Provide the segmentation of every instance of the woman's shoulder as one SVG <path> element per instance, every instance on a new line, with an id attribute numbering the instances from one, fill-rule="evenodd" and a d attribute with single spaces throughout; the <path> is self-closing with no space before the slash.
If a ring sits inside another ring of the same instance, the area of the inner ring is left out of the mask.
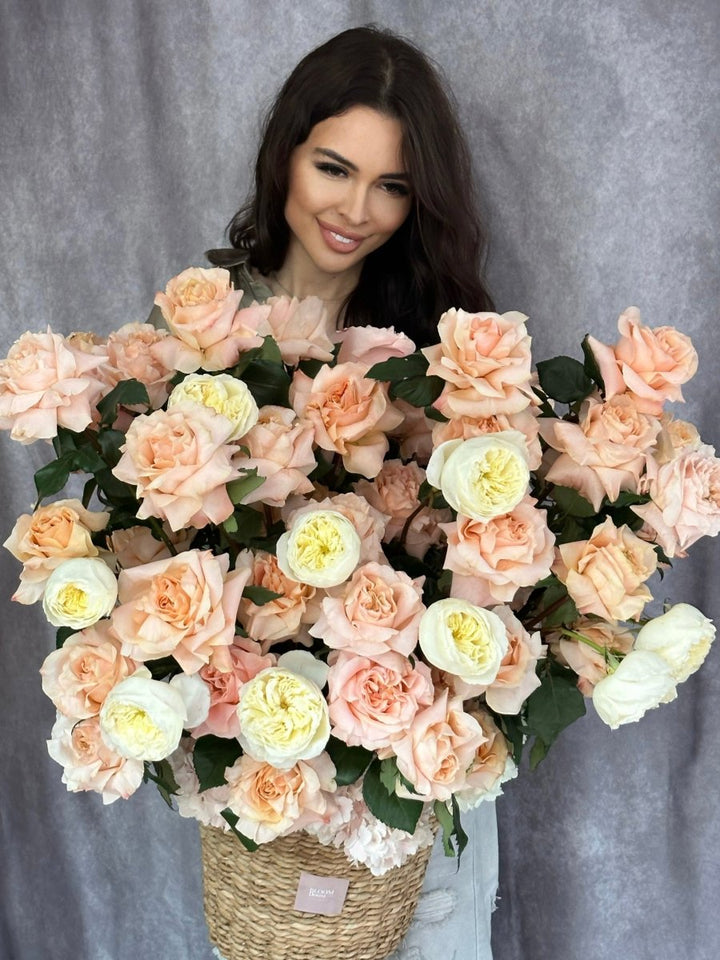
<path id="1" fill-rule="evenodd" d="M 273 295 L 272 289 L 251 269 L 249 259 L 249 251 L 232 248 L 220 248 L 206 251 L 206 258 L 215 266 L 229 270 L 233 288 L 243 290 L 243 296 L 240 303 L 241 307 L 249 306 L 252 302 L 263 302 Z"/>

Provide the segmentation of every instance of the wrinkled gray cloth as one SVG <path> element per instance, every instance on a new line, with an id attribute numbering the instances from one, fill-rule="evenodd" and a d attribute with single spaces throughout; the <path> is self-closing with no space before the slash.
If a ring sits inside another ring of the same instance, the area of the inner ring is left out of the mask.
<path id="1" fill-rule="evenodd" d="M 257 140 L 259 111 L 303 52 L 344 27 L 375 20 L 412 37 L 442 65 L 453 87 L 471 146 L 492 240 L 488 271 L 499 309 L 527 312 L 538 359 L 563 352 L 577 356 L 585 331 L 611 342 L 618 312 L 636 302 L 650 326 L 676 323 L 694 338 L 702 364 L 679 415 L 695 420 L 709 443 L 720 439 L 715 361 L 720 278 L 717 267 L 720 7 L 715 0 L 546 0 L 485 0 L 481 3 L 372 2 L 209 0 L 2 0 L 0 10 L 1 353 L 25 329 L 108 330 L 146 317 L 156 289 L 223 239 L 222 228 L 243 199 Z M 658 960 L 716 960 L 720 918 L 714 908 L 720 889 L 720 820 L 713 814 L 720 772 L 718 651 L 714 649 L 704 670 L 681 687 L 679 698 L 636 725 L 613 733 L 591 715 L 565 733 L 538 771 L 511 782 L 497 805 L 500 840 L 500 899 L 492 919 L 494 960 Z M 202 914 L 197 828 L 166 809 L 151 787 L 105 809 L 97 796 L 67 794 L 45 749 L 54 711 L 40 689 L 37 669 L 54 642 L 41 611 L 12 605 L 19 567 L 7 554 L 0 561 L 0 709 L 3 733 L 0 743 L 0 957 L 4 960 L 211 960 Z M 718 617 L 718 541 L 704 541 L 657 588 L 659 596 L 687 600 Z M 32 504 L 32 473 L 47 457 L 42 444 L 23 449 L 2 437 L 3 532 Z M 471 916 L 459 909 L 419 949 L 444 959 L 452 942 L 486 951 L 487 900 Z M 481 833 L 472 848 L 483 865 L 495 858 L 494 840 Z"/>

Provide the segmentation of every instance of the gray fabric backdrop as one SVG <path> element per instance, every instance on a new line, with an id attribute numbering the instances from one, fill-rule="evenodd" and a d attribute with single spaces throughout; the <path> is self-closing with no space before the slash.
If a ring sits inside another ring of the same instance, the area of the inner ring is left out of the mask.
<path id="1" fill-rule="evenodd" d="M 492 237 L 489 276 L 499 307 L 529 313 L 538 357 L 577 350 L 585 330 L 610 340 L 619 311 L 635 302 L 651 325 L 679 323 L 701 349 L 702 366 L 683 413 L 698 422 L 707 440 L 719 442 L 717 357 L 718 277 L 719 3 L 712 0 L 489 0 L 441 5 L 431 2 L 233 2 L 229 0 L 1 0 L 0 11 L 1 352 L 25 329 L 110 329 L 145 316 L 157 288 L 216 243 L 245 191 L 262 108 L 300 55 L 343 27 L 375 20 L 410 36 L 441 64 L 453 87 L 470 140 Z M 493 920 L 495 960 L 715 959 L 720 935 L 719 737 L 720 654 L 715 649 L 705 670 L 686 684 L 676 702 L 615 734 L 590 715 L 567 732 L 537 773 L 510 784 L 498 806 L 502 895 Z M 198 845 L 194 827 L 169 813 L 151 789 L 104 809 L 96 796 L 65 794 L 58 767 L 44 753 L 54 711 L 40 691 L 37 669 L 53 640 L 40 612 L 10 605 L 18 565 L 1 557 L 0 738 L 0 956 L 9 960 L 210 960 L 201 914 Z M 664 582 L 660 594 L 694 602 L 712 616 L 720 614 L 717 541 L 705 541 Z M 2 439 L 2 538 L 31 501 L 31 477 L 47 450 L 17 447 Z"/>

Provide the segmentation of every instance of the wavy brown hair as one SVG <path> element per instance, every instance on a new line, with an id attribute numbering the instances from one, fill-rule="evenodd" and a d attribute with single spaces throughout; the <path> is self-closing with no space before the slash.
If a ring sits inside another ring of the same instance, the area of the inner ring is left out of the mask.
<path id="1" fill-rule="evenodd" d="M 405 39 L 371 25 L 344 31 L 308 54 L 287 79 L 268 114 L 256 163 L 254 192 L 229 224 L 228 233 L 233 248 L 248 251 L 249 263 L 265 275 L 282 267 L 288 248 L 289 230 L 284 213 L 288 187 L 290 159 L 294 148 L 305 141 L 316 124 L 360 104 L 399 120 L 403 131 L 403 154 L 413 198 L 411 213 L 393 236 L 365 259 L 358 284 L 346 303 L 346 323 L 355 325 L 396 326 L 420 344 L 436 339 L 435 325 L 440 313 L 452 306 L 474 311 L 492 310 L 492 302 L 481 278 L 486 243 L 476 210 L 470 155 L 452 103 L 435 68 L 421 51 Z M 232 251 L 209 251 L 210 260 L 219 265 L 232 261 Z"/>

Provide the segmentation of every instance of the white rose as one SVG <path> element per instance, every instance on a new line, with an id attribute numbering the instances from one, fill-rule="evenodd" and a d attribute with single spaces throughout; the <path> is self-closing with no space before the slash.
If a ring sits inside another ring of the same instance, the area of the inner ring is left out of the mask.
<path id="1" fill-rule="evenodd" d="M 649 650 L 659 655 L 669 663 L 676 683 L 683 682 L 701 666 L 708 653 L 716 632 L 713 622 L 694 606 L 684 603 L 677 603 L 664 614 L 653 619 L 643 626 L 639 632 L 635 644 L 635 650 Z"/>
<path id="2" fill-rule="evenodd" d="M 466 787 L 462 789 L 455 794 L 459 810 L 464 813 L 475 808 L 485 801 L 494 800 L 503 794 L 502 785 L 508 781 L 517 777 L 519 771 L 511 756 L 507 756 L 502 774 L 489 789 Z"/>
<path id="3" fill-rule="evenodd" d="M 429 483 L 442 491 L 445 500 L 460 514 L 475 520 L 486 521 L 510 512 L 526 495 L 529 483 L 529 471 L 526 438 L 520 431 L 509 430 L 466 439 L 447 440 L 435 449 L 427 466 L 426 475 Z"/>
<path id="4" fill-rule="evenodd" d="M 313 654 L 306 650 L 290 650 L 279 656 L 276 665 L 281 668 L 291 671 L 315 683 L 320 690 L 326 685 L 329 670 L 328 665 L 323 661 L 316 658 Z"/>
<path id="5" fill-rule="evenodd" d="M 650 709 L 657 707 L 661 703 L 672 701 L 676 696 L 675 681 L 669 664 L 661 656 L 648 650 L 632 650 L 612 673 L 598 681 L 593 690 L 592 698 L 595 709 L 602 720 L 614 729 L 625 723 L 636 722 Z"/>
<path id="6" fill-rule="evenodd" d="M 102 618 L 109 615 L 115 605 L 118 589 L 117 579 L 102 559 L 82 557 L 67 560 L 54 569 L 47 581 L 43 599 L 43 608 L 48 621 L 56 627 L 65 626 L 80 630 L 92 625 Z"/>
<path id="7" fill-rule="evenodd" d="M 197 674 L 191 675 L 182 673 L 173 677 L 170 681 L 170 686 L 179 692 L 183 700 L 186 714 L 185 729 L 192 730 L 197 727 L 207 719 L 211 703 L 210 686 Z"/>
<path id="8" fill-rule="evenodd" d="M 142 668 L 134 674 L 115 685 L 106 697 L 100 712 L 100 727 L 104 741 L 121 756 L 140 760 L 157 761 L 164 759 L 177 748 L 186 718 L 185 704 L 181 694 L 167 683 L 151 679 L 148 669 Z"/>
<path id="9" fill-rule="evenodd" d="M 289 769 L 298 761 L 314 758 L 322 752 L 328 740 L 330 732 L 329 710 L 323 694 L 314 682 L 289 670 L 276 667 L 269 667 L 261 671 L 243 686 L 237 710 L 241 728 L 239 740 L 245 752 L 255 759 L 284 770 Z"/>
<path id="10" fill-rule="evenodd" d="M 174 388 L 168 400 L 168 408 L 179 403 L 188 402 L 205 406 L 226 417 L 233 425 L 233 430 L 227 440 L 232 441 L 244 436 L 258 421 L 259 411 L 253 396 L 245 383 L 228 374 L 191 374 Z"/>
<path id="11" fill-rule="evenodd" d="M 419 644 L 428 661 L 439 669 L 457 676 L 468 684 L 491 684 L 495 678 L 508 648 L 508 641 L 506 627 L 500 618 L 490 611 L 460 599 L 446 598 L 431 604 L 422 616 L 419 625 Z"/>
<path id="12" fill-rule="evenodd" d="M 279 538 L 277 545 L 277 560 L 280 570 L 290 579 L 316 587 L 326 588 L 338 585 L 349 578 L 359 563 L 361 544 L 359 535 L 349 520 L 340 512 L 329 510 L 312 510 L 298 516 L 291 528 Z"/>

